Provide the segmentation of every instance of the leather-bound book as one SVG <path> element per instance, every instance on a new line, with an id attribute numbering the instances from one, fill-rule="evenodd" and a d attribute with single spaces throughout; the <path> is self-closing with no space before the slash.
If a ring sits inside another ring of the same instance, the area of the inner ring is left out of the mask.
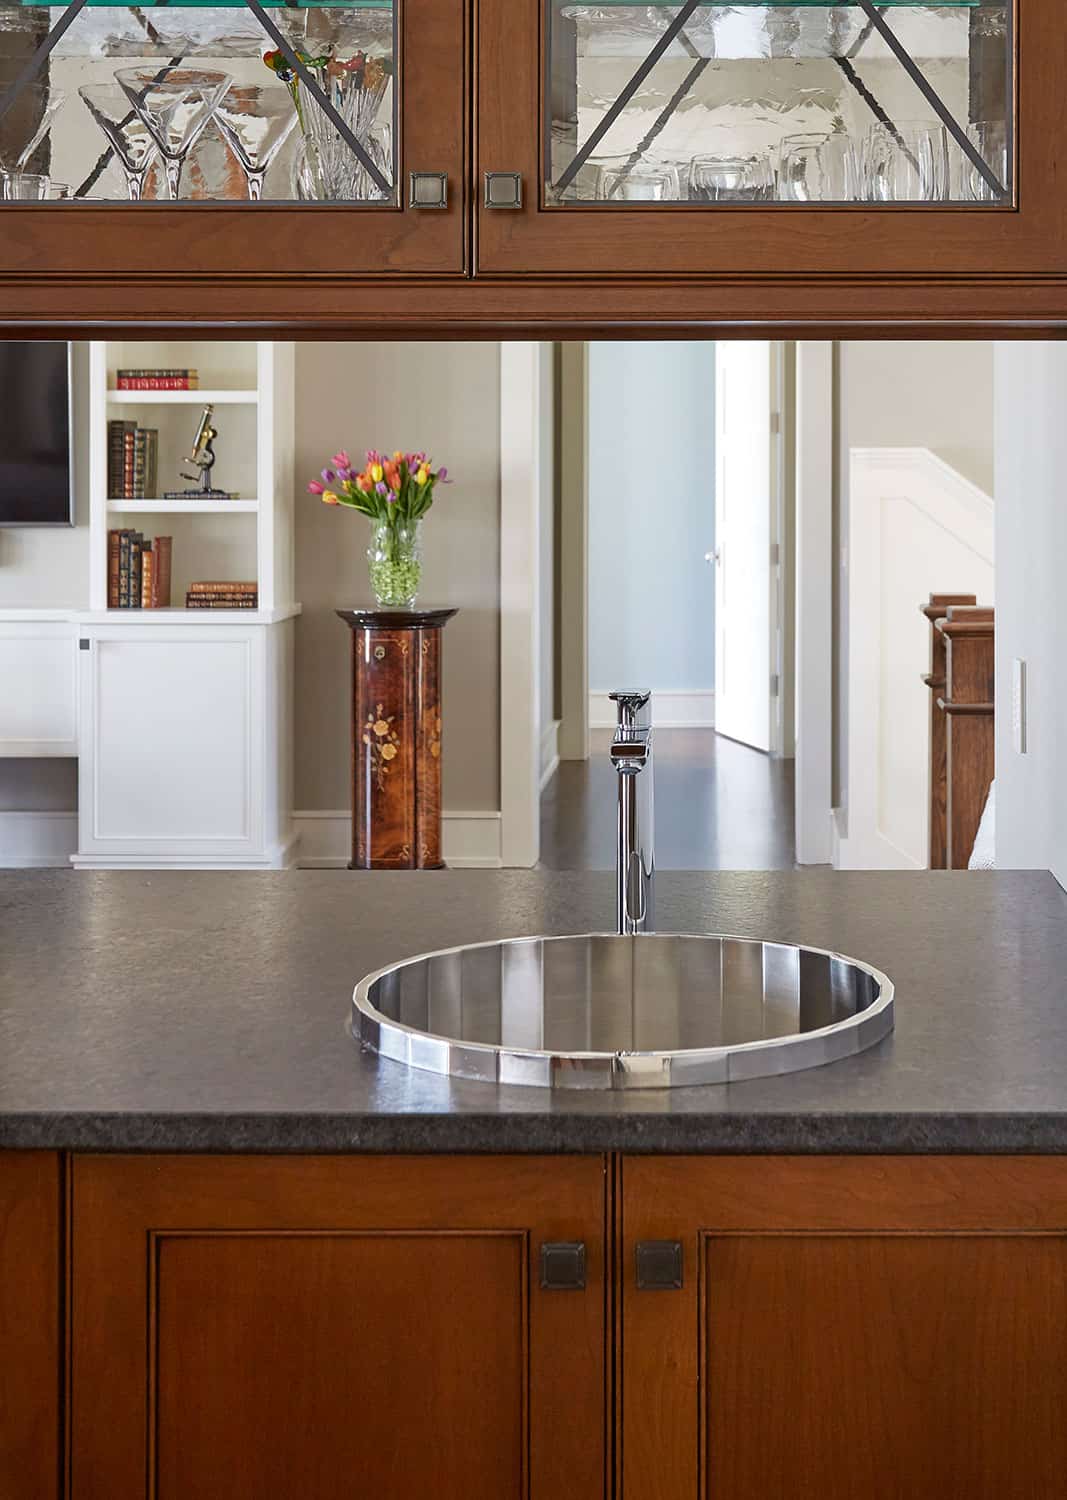
<path id="1" fill-rule="evenodd" d="M 118 529 L 111 529 L 108 533 L 108 576 L 107 607 L 110 609 L 119 607 L 119 563 L 120 533 Z"/>
<path id="2" fill-rule="evenodd" d="M 154 562 L 153 543 L 149 540 L 144 542 L 141 551 L 141 607 L 147 609 L 152 608 L 154 569 Z"/>
<path id="3" fill-rule="evenodd" d="M 153 608 L 170 608 L 171 599 L 172 536 L 157 536 L 154 541 L 153 578 L 154 601 Z"/>

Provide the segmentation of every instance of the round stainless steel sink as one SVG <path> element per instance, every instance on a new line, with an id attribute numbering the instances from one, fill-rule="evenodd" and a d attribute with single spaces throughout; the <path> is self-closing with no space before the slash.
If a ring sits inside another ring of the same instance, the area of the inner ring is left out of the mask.
<path id="1" fill-rule="evenodd" d="M 414 1068 L 494 1083 L 582 1089 L 659 1088 L 737 1081 L 814 1067 L 860 1052 L 885 1037 L 893 1026 L 893 986 L 885 975 L 865 963 L 824 950 L 731 937 L 647 934 L 525 938 L 426 953 L 370 974 L 357 984 L 353 999 L 353 1035 L 369 1049 Z"/>

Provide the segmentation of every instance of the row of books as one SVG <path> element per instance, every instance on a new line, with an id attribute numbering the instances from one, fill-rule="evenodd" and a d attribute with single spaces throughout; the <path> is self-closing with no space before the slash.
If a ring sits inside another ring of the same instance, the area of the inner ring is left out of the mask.
<path id="1" fill-rule="evenodd" d="M 108 422 L 108 496 L 115 499 L 147 499 L 156 497 L 158 477 L 158 429 L 142 428 L 132 421 L 113 420 Z"/>
<path id="2" fill-rule="evenodd" d="M 199 390 L 199 372 L 195 369 L 158 368 L 160 369 L 119 369 L 116 373 L 116 390 Z"/>
<path id="3" fill-rule="evenodd" d="M 127 528 L 110 530 L 108 534 L 108 608 L 166 608 L 170 606 L 172 561 L 172 540 L 171 536 L 144 537 L 142 533 Z"/>
<path id="4" fill-rule="evenodd" d="M 192 609 L 256 609 L 258 605 L 258 585 L 253 581 L 204 581 L 191 584 L 186 594 L 186 607 Z"/>

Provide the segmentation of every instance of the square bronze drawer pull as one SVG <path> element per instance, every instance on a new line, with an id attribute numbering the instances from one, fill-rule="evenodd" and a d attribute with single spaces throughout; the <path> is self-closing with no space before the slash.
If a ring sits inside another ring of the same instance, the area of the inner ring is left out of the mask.
<path id="1" fill-rule="evenodd" d="M 448 189 L 447 174 L 442 172 L 418 172 L 412 171 L 409 175 L 409 207 L 423 209 L 443 209 L 447 207 Z"/>

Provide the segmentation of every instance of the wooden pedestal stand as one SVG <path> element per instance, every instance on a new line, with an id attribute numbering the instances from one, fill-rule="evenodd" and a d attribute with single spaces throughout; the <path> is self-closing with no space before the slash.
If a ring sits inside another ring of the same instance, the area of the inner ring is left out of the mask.
<path id="1" fill-rule="evenodd" d="M 352 869 L 441 869 L 441 729 L 440 658 L 442 629 L 456 610 L 398 610 L 337 610 L 352 632 L 352 708 L 353 780 Z"/>

